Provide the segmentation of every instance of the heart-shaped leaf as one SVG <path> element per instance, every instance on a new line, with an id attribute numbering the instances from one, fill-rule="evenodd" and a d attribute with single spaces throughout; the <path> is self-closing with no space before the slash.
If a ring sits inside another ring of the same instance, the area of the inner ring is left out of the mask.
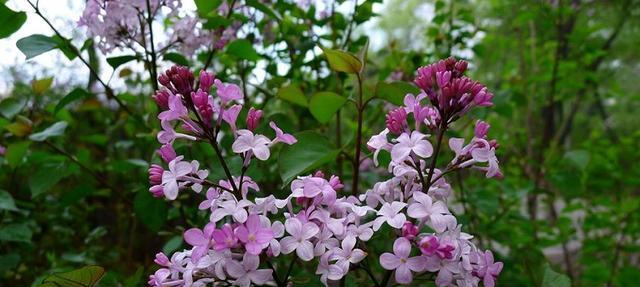
<path id="1" fill-rule="evenodd" d="M 325 123 L 329 122 L 335 113 L 346 103 L 347 99 L 344 97 L 332 92 L 320 92 L 313 95 L 310 100 L 309 105 L 309 109 L 312 115 L 321 123 Z"/>

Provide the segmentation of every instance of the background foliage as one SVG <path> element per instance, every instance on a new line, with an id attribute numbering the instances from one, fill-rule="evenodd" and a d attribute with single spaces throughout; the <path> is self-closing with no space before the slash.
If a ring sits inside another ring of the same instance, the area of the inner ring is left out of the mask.
<path id="1" fill-rule="evenodd" d="M 631 286 L 639 280 L 640 188 L 640 118 L 640 89 L 635 81 L 640 72 L 640 2 L 632 0 L 604 1 L 433 1 L 405 0 L 336 2 L 347 10 L 319 20 L 313 7 L 306 11 L 286 0 L 264 5 L 257 1 L 245 2 L 263 16 L 251 19 L 238 18 L 250 27 L 224 49 L 215 52 L 211 68 L 217 77 L 242 84 L 248 101 L 261 108 L 285 130 L 298 130 L 299 143 L 246 172 L 281 197 L 288 191 L 283 187 L 294 175 L 314 169 L 334 170 L 349 184 L 353 167 L 347 156 L 355 150 L 356 109 L 348 103 L 357 92 L 355 76 L 330 71 L 326 57 L 343 57 L 320 48 L 344 50 L 360 56 L 369 44 L 368 36 L 383 37 L 384 46 L 369 49 L 365 66 L 364 93 L 367 100 L 363 132 L 366 139 L 384 126 L 383 115 L 390 104 L 398 104 L 410 88 L 394 81 L 412 81 L 415 68 L 451 55 L 469 60 L 471 73 L 495 93 L 495 106 L 489 111 L 475 111 L 474 118 L 491 120 L 493 136 L 502 144 L 498 154 L 505 177 L 502 181 L 481 181 L 478 174 L 462 172 L 450 178 L 456 192 L 456 212 L 481 248 L 492 248 L 505 267 L 498 286 Z M 100 265 L 107 270 L 100 286 L 139 286 L 153 269 L 152 258 L 159 249 L 168 252 L 183 247 L 181 235 L 185 228 L 205 222 L 194 198 L 188 196 L 171 203 L 153 198 L 148 191 L 147 166 L 159 160 L 154 151 L 157 107 L 151 98 L 152 90 L 147 60 L 137 56 L 108 57 L 107 62 L 127 85 L 111 89 L 101 86 L 93 73 L 83 85 L 52 84 L 55 76 L 17 79 L 0 103 L 0 145 L 7 149 L 0 157 L 0 281 L 22 286 L 38 285 L 47 274 L 75 269 L 88 265 Z M 16 42 L 28 60 L 50 50 L 59 50 L 72 61 L 79 61 L 78 52 L 96 72 L 110 67 L 100 66 L 94 45 L 88 39 L 67 39 L 48 30 Z M 27 18 L 39 15 L 11 10 L 0 1 L 0 37 L 10 36 Z M 203 49 L 192 58 L 172 51 L 157 61 L 161 69 L 178 62 L 198 70 L 207 64 L 209 49 Z M 223 178 L 212 150 L 201 145 L 178 145 L 179 152 L 205 157 L 213 178 Z M 196 0 L 199 13 L 214 29 L 225 22 L 207 14 L 215 8 Z M 291 275 L 295 284 L 318 282 L 302 266 Z M 360 186 L 369 188 L 380 177 L 376 171 L 363 173 Z M 365 273 L 349 277 L 346 285 L 367 284 Z M 337 70 L 348 72 L 354 68 L 348 59 Z M 261 82 L 247 80 L 257 73 L 265 74 Z M 361 28 L 364 23 L 378 31 L 372 34 Z M 241 162 L 234 162 L 231 168 L 240 170 Z M 375 14 L 373 5 L 385 5 Z M 474 122 L 458 123 L 462 129 Z"/>

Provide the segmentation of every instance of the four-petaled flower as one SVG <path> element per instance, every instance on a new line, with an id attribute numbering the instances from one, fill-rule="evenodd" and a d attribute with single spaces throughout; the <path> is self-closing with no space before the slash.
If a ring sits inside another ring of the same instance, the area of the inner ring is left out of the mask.
<path id="1" fill-rule="evenodd" d="M 245 253 L 243 257 L 242 263 L 233 260 L 229 260 L 226 266 L 227 272 L 236 279 L 233 283 L 233 285 L 247 287 L 252 283 L 256 285 L 263 285 L 272 279 L 272 269 L 258 269 L 260 261 L 259 257 L 248 253 Z"/>
<path id="2" fill-rule="evenodd" d="M 250 151 L 254 156 L 260 160 L 264 161 L 268 159 L 270 155 L 269 144 L 271 142 L 268 138 L 264 136 L 259 134 L 255 135 L 251 131 L 243 129 L 237 131 L 238 137 L 232 145 L 232 150 L 236 153 L 244 153 Z"/>
<path id="3" fill-rule="evenodd" d="M 209 249 L 213 244 L 212 237 L 213 239 L 213 233 L 215 229 L 215 223 L 208 223 L 203 230 L 196 228 L 192 228 L 188 230 L 184 233 L 184 238 L 186 242 L 195 247 L 191 255 L 191 259 L 194 264 L 203 256 L 207 253 Z"/>
<path id="4" fill-rule="evenodd" d="M 399 201 L 395 201 L 390 203 L 384 203 L 383 205 L 377 213 L 379 217 L 374 220 L 373 226 L 373 230 L 375 231 L 379 230 L 382 224 L 386 222 L 392 227 L 398 229 L 402 228 L 403 225 L 406 220 L 405 214 L 400 212 L 407 204 Z"/>
<path id="5" fill-rule="evenodd" d="M 397 143 L 392 147 L 391 151 L 391 155 L 393 162 L 400 163 L 409 157 L 412 153 L 422 158 L 427 158 L 431 156 L 433 152 L 433 148 L 431 144 L 428 140 L 424 139 L 425 135 L 417 131 L 413 131 L 410 135 L 406 133 L 403 133 L 396 139 Z"/>
<path id="6" fill-rule="evenodd" d="M 407 213 L 410 217 L 418 219 L 429 219 L 429 226 L 433 228 L 436 232 L 441 233 L 445 231 L 448 226 L 455 226 L 456 220 L 449 212 L 444 202 L 440 201 L 433 202 L 432 198 L 428 195 L 421 192 L 414 192 L 413 199 L 416 201 L 408 206 Z"/>
<path id="7" fill-rule="evenodd" d="M 403 284 L 407 284 L 411 283 L 413 275 L 412 276 L 412 271 L 416 272 L 420 272 L 424 270 L 426 262 L 425 258 L 421 256 L 409 257 L 411 250 L 411 245 L 410 241 L 403 237 L 400 237 L 395 240 L 393 247 L 394 253 L 383 253 L 380 258 L 380 263 L 383 268 L 387 270 L 395 270 L 395 276 L 396 282 Z"/>
<path id="8" fill-rule="evenodd" d="M 244 243 L 244 246 L 248 253 L 255 255 L 259 255 L 264 247 L 269 243 L 274 236 L 272 230 L 269 228 L 265 228 L 261 226 L 260 217 L 255 214 L 251 214 L 247 219 L 244 225 L 240 225 L 240 226 L 236 228 L 235 233 L 239 240 Z"/>
<path id="9" fill-rule="evenodd" d="M 282 254 L 288 254 L 295 250 L 298 257 L 304 261 L 310 261 L 314 256 L 314 246 L 309 240 L 315 236 L 320 231 L 316 224 L 309 222 L 303 224 L 298 218 L 288 218 L 285 223 L 285 230 L 291 235 L 284 238 L 280 241 Z"/>

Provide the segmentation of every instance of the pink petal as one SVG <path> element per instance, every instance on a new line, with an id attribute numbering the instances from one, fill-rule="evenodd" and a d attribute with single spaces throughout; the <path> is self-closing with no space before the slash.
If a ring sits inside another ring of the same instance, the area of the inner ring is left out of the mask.
<path id="1" fill-rule="evenodd" d="M 312 243 L 308 241 L 303 241 L 296 249 L 296 253 L 298 257 L 304 261 L 309 261 L 313 259 L 314 255 L 314 250 Z"/>
<path id="2" fill-rule="evenodd" d="M 408 258 L 406 263 L 408 268 L 413 271 L 416 272 L 421 272 L 425 270 L 427 263 L 427 259 L 423 256 L 416 256 L 414 257 Z"/>
<path id="3" fill-rule="evenodd" d="M 402 264 L 396 269 L 395 274 L 395 278 L 397 283 L 404 284 L 408 284 L 412 282 L 412 273 L 406 265 L 407 264 Z"/>
<path id="4" fill-rule="evenodd" d="M 295 238 L 291 236 L 287 236 L 280 241 L 281 251 L 282 253 L 287 254 L 291 253 L 294 250 L 299 246 L 298 242 Z"/>
<path id="5" fill-rule="evenodd" d="M 285 221 L 285 228 L 288 233 L 297 238 L 301 238 L 303 233 L 302 227 L 302 223 L 296 218 L 290 218 Z"/>
<path id="6" fill-rule="evenodd" d="M 387 270 L 393 270 L 397 268 L 401 263 L 400 259 L 395 255 L 387 252 L 388 253 L 383 253 L 380 257 L 380 263 L 383 268 Z"/>
<path id="7" fill-rule="evenodd" d="M 205 238 L 203 233 L 200 229 L 196 228 L 191 228 L 184 233 L 184 238 L 186 242 L 193 246 L 198 246 L 207 245 L 209 241 Z"/>
<path id="8" fill-rule="evenodd" d="M 409 255 L 411 251 L 411 244 L 408 239 L 407 239 L 403 237 L 400 237 L 396 239 L 394 243 L 393 248 L 395 255 L 401 258 L 407 258 Z"/>

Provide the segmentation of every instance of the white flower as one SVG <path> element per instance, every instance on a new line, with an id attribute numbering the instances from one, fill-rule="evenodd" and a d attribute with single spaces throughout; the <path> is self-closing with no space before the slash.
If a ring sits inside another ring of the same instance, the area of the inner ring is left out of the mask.
<path id="1" fill-rule="evenodd" d="M 456 219 L 449 212 L 444 202 L 440 201 L 433 202 L 432 198 L 428 195 L 421 192 L 414 192 L 413 199 L 416 201 L 408 206 L 407 213 L 410 217 L 418 219 L 429 219 L 429 226 L 433 228 L 436 232 L 441 233 L 445 231 L 448 226 L 456 226 Z"/>

